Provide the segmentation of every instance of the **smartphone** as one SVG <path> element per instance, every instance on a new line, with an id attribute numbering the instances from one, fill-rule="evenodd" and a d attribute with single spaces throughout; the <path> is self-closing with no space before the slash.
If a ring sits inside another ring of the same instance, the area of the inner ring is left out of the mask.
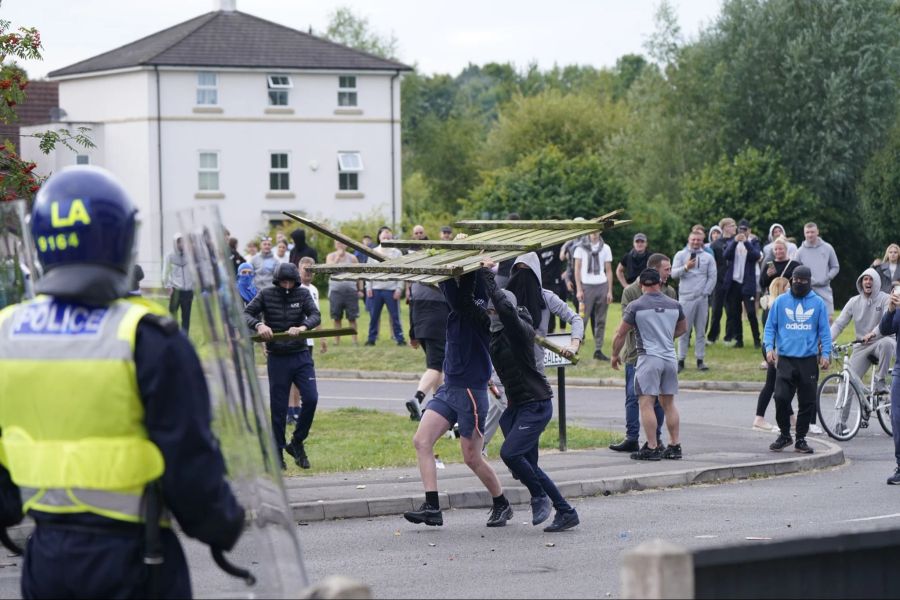
<path id="1" fill-rule="evenodd" d="M 691 260 L 696 260 L 697 256 L 697 254 L 696 252 L 692 252 L 691 255 Z"/>
<path id="2" fill-rule="evenodd" d="M 900 295 L 900 284 L 898 284 L 894 286 L 892 292 L 894 294 Z"/>
<path id="3" fill-rule="evenodd" d="M 767 262 L 767 266 L 771 268 L 774 268 L 774 261 L 770 261 L 772 260 L 768 261 Z"/>

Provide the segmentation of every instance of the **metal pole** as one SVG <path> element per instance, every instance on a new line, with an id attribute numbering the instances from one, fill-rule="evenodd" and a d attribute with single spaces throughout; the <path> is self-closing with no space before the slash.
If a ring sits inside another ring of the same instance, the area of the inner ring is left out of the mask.
<path id="1" fill-rule="evenodd" d="M 558 366 L 558 409 L 559 431 L 559 449 L 563 452 L 567 450 L 565 392 L 565 370 L 564 366 Z"/>

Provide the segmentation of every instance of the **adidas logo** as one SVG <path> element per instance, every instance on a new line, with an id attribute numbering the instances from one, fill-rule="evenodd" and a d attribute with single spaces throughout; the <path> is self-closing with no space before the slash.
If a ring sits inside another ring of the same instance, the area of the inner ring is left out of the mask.
<path id="1" fill-rule="evenodd" d="M 806 322 L 813 316 L 814 308 L 809 308 L 808 310 L 804 310 L 802 303 L 798 303 L 795 310 L 788 307 L 785 308 L 785 312 L 790 322 L 784 326 L 786 330 L 808 331 L 812 330 L 812 325 Z"/>

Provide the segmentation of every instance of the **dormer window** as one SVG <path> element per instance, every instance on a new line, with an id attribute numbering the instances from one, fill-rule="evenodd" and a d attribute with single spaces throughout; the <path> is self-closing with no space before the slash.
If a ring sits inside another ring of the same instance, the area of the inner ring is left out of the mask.
<path id="1" fill-rule="evenodd" d="M 357 85 L 355 76 L 339 76 L 338 103 L 338 107 L 357 107 Z"/>
<path id="2" fill-rule="evenodd" d="M 290 76 L 283 74 L 271 74 L 267 76 L 269 105 L 272 106 L 289 106 L 288 98 L 289 91 L 293 86 Z"/>

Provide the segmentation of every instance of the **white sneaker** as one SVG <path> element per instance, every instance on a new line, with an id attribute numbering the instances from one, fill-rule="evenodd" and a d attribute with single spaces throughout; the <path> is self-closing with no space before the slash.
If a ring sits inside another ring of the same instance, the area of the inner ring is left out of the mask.
<path id="1" fill-rule="evenodd" d="M 817 435 L 822 435 L 824 432 L 821 427 L 816 424 L 810 424 L 809 429 L 809 433 Z"/>

